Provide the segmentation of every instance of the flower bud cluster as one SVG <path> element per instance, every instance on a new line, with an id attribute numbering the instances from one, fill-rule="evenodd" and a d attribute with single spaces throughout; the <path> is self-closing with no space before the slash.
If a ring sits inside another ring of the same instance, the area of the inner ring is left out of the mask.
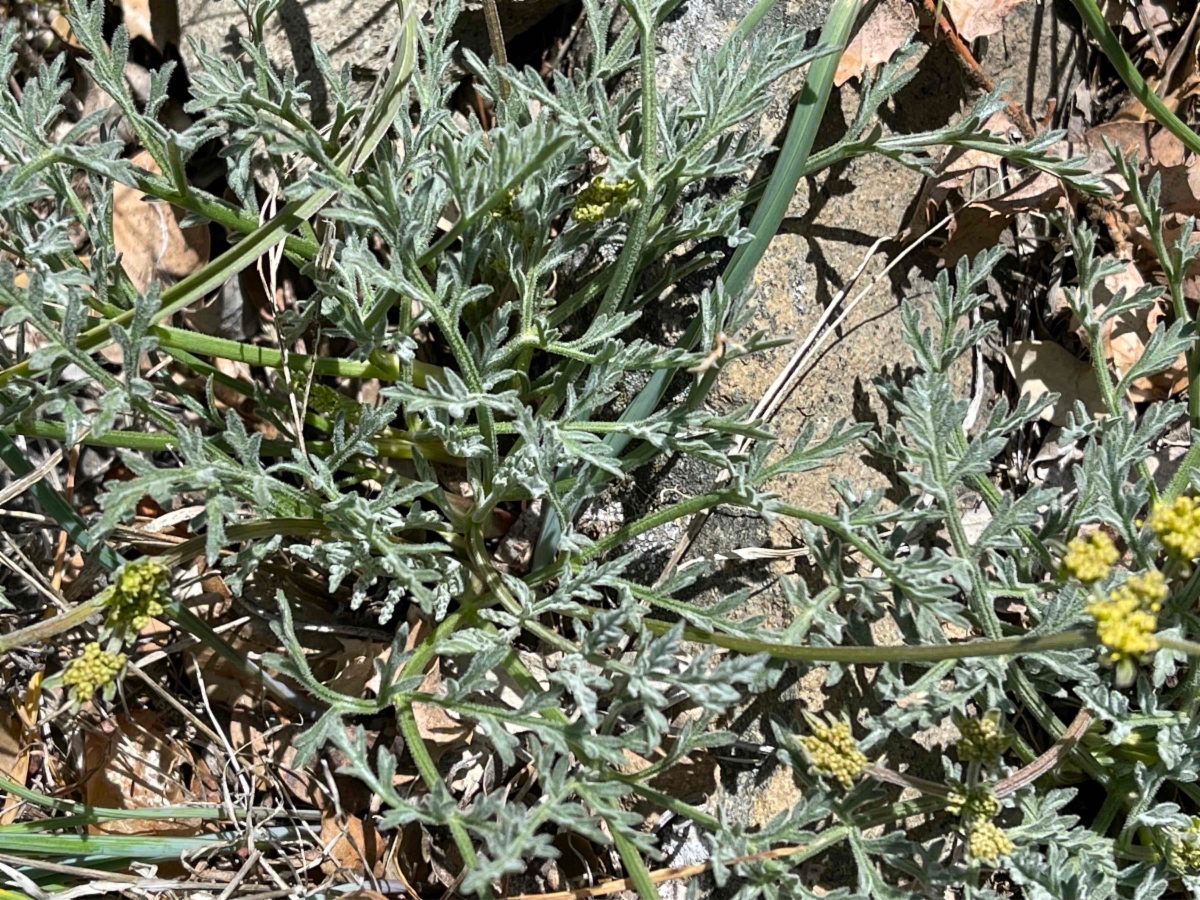
<path id="1" fill-rule="evenodd" d="M 574 219 L 587 223 L 594 223 L 606 218 L 618 215 L 626 202 L 635 195 L 636 185 L 632 180 L 626 179 L 609 183 L 601 176 L 597 176 L 576 196 L 572 213 Z"/>
<path id="2" fill-rule="evenodd" d="M 1087 536 L 1077 536 L 1069 542 L 1062 563 L 1064 571 L 1079 581 L 1088 584 L 1101 580 L 1109 574 L 1113 565 L 1119 560 L 1120 554 L 1112 540 L 1106 532 L 1098 530 Z"/>
<path id="3" fill-rule="evenodd" d="M 813 734 L 801 738 L 800 741 L 810 766 L 815 772 L 832 777 L 841 783 L 844 788 L 849 789 L 866 768 L 868 760 L 858 747 L 852 735 L 849 722 L 843 719 L 830 719 L 827 725 L 814 717 L 808 717 Z"/>
<path id="4" fill-rule="evenodd" d="M 980 762 L 990 766 L 997 763 L 1007 744 L 1007 739 L 999 724 L 997 716 L 991 715 L 973 719 L 962 718 L 955 721 L 961 735 L 956 746 L 959 760 L 965 762 Z"/>
<path id="5" fill-rule="evenodd" d="M 991 821 L 1000 810 L 1000 804 L 987 786 L 981 784 L 969 789 L 960 784 L 952 785 L 946 808 L 951 813 L 961 815 L 966 823 L 971 827 L 983 821 Z"/>
<path id="6" fill-rule="evenodd" d="M 71 661 L 64 672 L 62 679 L 63 684 L 74 691 L 77 700 L 82 701 L 89 699 L 95 691 L 108 685 L 125 665 L 126 659 L 124 653 L 112 653 L 102 650 L 98 642 L 91 642 L 86 645 L 81 655 Z"/>
<path id="7" fill-rule="evenodd" d="M 1157 627 L 1157 616 L 1168 593 L 1167 583 L 1159 571 L 1152 569 L 1132 576 L 1114 590 L 1105 598 L 1096 598 L 1085 607 L 1095 620 L 1097 636 L 1103 646 L 1101 659 L 1104 663 L 1118 667 L 1118 681 L 1123 684 L 1131 683 L 1136 662 L 1159 647 L 1155 634 Z"/>
<path id="8" fill-rule="evenodd" d="M 967 857 L 973 861 L 983 862 L 993 866 L 997 865 L 1000 859 L 1011 854 L 1014 848 L 1013 842 L 1002 828 L 989 820 L 972 823 L 967 834 Z"/>
<path id="9" fill-rule="evenodd" d="M 1161 502 L 1155 505 L 1148 521 L 1148 525 L 1171 556 L 1182 561 L 1190 562 L 1200 556 L 1200 502 L 1189 496 L 1179 496 L 1169 503 Z"/>
<path id="10" fill-rule="evenodd" d="M 1167 862 L 1170 869 L 1179 874 L 1194 874 L 1200 871 L 1200 818 L 1192 817 L 1190 826 L 1186 831 L 1174 833 L 1171 837 L 1170 843 L 1167 849 Z"/>
<path id="11" fill-rule="evenodd" d="M 118 573 L 108 591 L 106 603 L 108 610 L 106 625 L 115 633 L 123 636 L 131 632 L 136 633 L 146 626 L 152 618 L 161 614 L 164 610 L 168 594 L 168 569 L 149 558 L 126 564 Z"/>

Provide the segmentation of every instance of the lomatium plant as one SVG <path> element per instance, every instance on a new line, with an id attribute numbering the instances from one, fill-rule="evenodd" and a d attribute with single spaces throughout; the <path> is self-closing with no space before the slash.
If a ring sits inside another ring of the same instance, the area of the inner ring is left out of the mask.
<path id="1" fill-rule="evenodd" d="M 1002 490 L 992 476 L 1012 440 L 1028 431 L 1052 398 L 1000 400 L 973 426 L 948 373 L 993 324 L 978 316 L 999 251 L 964 261 L 901 311 L 912 369 L 877 386 L 896 416 L 885 426 L 839 425 L 781 448 L 745 410 L 711 409 L 706 392 L 721 370 L 776 341 L 753 327 L 745 249 L 771 236 L 754 230 L 791 196 L 745 181 L 767 151 L 753 129 L 780 78 L 810 64 L 801 128 L 814 128 L 858 4 L 836 1 L 822 42 L 743 23 L 718 50 L 695 57 L 688 89 L 660 94 L 653 35 L 671 4 L 626 0 L 626 24 L 614 28 L 615 5 L 587 0 L 588 55 L 572 75 L 551 79 L 461 55 L 489 109 L 488 121 L 451 113 L 454 2 L 439 3 L 429 24 L 406 18 L 388 74 L 367 94 L 314 47 L 331 119 L 318 127 L 305 112 L 313 91 L 270 65 L 262 34 L 274 2 L 244 5 L 251 32 L 236 62 L 200 45 L 186 131 L 160 124 L 168 73 L 135 98 L 123 75 L 129 44 L 123 28 L 105 38 L 102 3 L 73 3 L 71 23 L 93 81 L 116 105 L 63 126 L 64 66 L 56 59 L 0 99 L 0 303 L 6 337 L 0 374 L 0 457 L 19 474 L 30 472 L 19 441 L 118 448 L 130 477 L 110 480 L 89 523 L 36 476 L 26 483 L 86 555 L 83 575 L 108 568 L 112 583 L 66 613 L 0 639 L 5 649 L 82 628 L 94 639 L 60 676 L 72 703 L 105 702 L 150 619 L 170 619 L 238 667 L 305 723 L 295 767 L 328 750 L 377 797 L 380 829 L 416 823 L 457 847 L 463 893 L 488 897 L 559 852 L 558 833 L 612 848 L 642 900 L 655 898 L 663 849 L 639 810 L 659 807 L 699 834 L 714 877 L 741 898 L 810 896 L 803 863 L 846 847 L 856 863 L 858 896 L 990 896 L 1001 878 L 1031 897 L 1157 897 L 1181 882 L 1200 890 L 1200 665 L 1194 663 L 1200 522 L 1189 457 L 1170 486 L 1155 486 L 1147 465 L 1158 439 L 1189 412 L 1173 402 L 1126 409 L 1127 386 L 1195 350 L 1181 281 L 1194 252 L 1189 230 L 1167 245 L 1152 184 L 1143 194 L 1133 160 L 1121 159 L 1167 273 L 1176 317 L 1117 378 L 1094 353 L 1107 415 L 1077 414 L 1058 441 L 1082 454 L 1068 487 Z M 701 567 L 652 588 L 633 578 L 626 544 L 654 528 L 718 506 L 797 523 L 820 581 L 781 580 L 793 615 L 781 629 L 744 613 L 745 591 L 708 605 L 687 599 Z M 760 828 L 745 825 L 718 794 L 703 808 L 653 787 L 654 776 L 738 738 L 724 728 L 756 697 L 819 668 L 829 689 L 853 672 L 871 701 L 816 718 L 796 704 L 773 702 L 764 737 L 801 789 L 797 803 Z M 885 133 L 874 117 L 913 73 L 911 47 L 861 87 L 862 107 L 841 141 L 817 154 L 780 157 L 795 177 L 873 151 L 926 172 L 943 145 L 994 153 L 1086 192 L 1101 189 L 1080 165 L 1049 154 L 1055 134 L 1014 146 L 982 125 L 1004 102 L 990 95 L 952 126 L 920 135 Z M 126 184 L 227 236 L 229 249 L 178 283 L 136 290 L 113 251 L 113 184 Z M 396 633 L 364 695 L 340 693 L 314 675 L 294 621 L 300 597 L 281 570 Z M 306 285 L 276 319 L 278 345 L 241 344 L 178 326 L 173 318 L 247 266 L 278 267 L 285 256 Z M 577 529 L 580 509 L 666 453 L 709 467 L 715 487 L 592 539 Z M 236 598 L 260 598 L 286 653 L 258 661 L 236 651 L 180 598 L 200 556 Z M 834 513 L 786 504 L 771 483 L 863 446 L 895 467 L 904 498 L 837 482 Z M 1105 320 L 1154 301 L 1148 289 L 1095 306 L 1095 289 L 1112 271 L 1087 228 L 1063 225 L 1078 275 L 1071 308 L 1096 348 Z M 445 776 L 461 748 L 436 761 L 417 724 L 416 707 L 466 722 L 492 776 L 471 797 L 454 797 Z M 167 509 L 184 496 L 194 538 L 155 557 L 139 557 L 124 525 L 147 495 Z M 529 566 L 496 563 L 497 523 L 522 513 L 536 522 Z M 631 337 L 639 317 L 667 306 L 694 322 L 673 344 Z M 223 193 L 192 184 L 190 161 L 215 147 L 226 165 Z M 915 733 L 952 720 L 962 737 L 943 757 L 912 741 Z M 402 740 L 370 750 L 362 723 L 393 718 Z M 139 168 L 112 127 L 115 114 L 156 167 Z M 991 520 L 970 535 L 962 512 L 965 499 L 982 499 Z M 920 778 L 885 758 L 885 749 L 927 759 Z M 897 626 L 902 643 L 881 647 L 871 638 L 883 621 Z M 246 363 L 250 377 L 215 366 L 220 358 Z M 379 387 L 367 404 L 353 388 L 366 379 Z M 216 387 L 248 399 L 223 408 Z M 0 71 L 11 85 L 15 54 L 8 52 Z M 420 779 L 401 791 L 398 767 Z"/>

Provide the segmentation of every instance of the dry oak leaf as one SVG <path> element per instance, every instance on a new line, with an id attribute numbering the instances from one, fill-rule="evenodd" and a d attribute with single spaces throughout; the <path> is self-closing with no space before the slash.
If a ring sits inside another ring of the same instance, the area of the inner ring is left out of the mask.
<path id="1" fill-rule="evenodd" d="M 0 774 L 24 787 L 28 776 L 30 757 L 23 735 L 24 730 L 18 717 L 10 715 L 6 712 L 0 710 Z M 13 822 L 21 810 L 23 802 L 17 795 L 10 793 L 5 800 L 0 818 L 0 824 L 7 825 Z"/>
<path id="2" fill-rule="evenodd" d="M 945 0 L 945 7 L 964 41 L 972 41 L 981 36 L 997 33 L 1002 30 L 1002 19 L 1024 0 Z"/>
<path id="3" fill-rule="evenodd" d="M 1165 308 L 1159 301 L 1152 305 L 1118 315 L 1105 321 L 1102 326 L 1101 337 L 1105 357 L 1112 362 L 1119 375 L 1127 371 L 1140 359 L 1151 336 L 1166 316 Z M 1169 368 L 1155 375 L 1138 379 L 1129 387 L 1128 396 L 1132 402 L 1163 400 L 1185 389 L 1188 383 L 1186 357 L 1181 353 Z M 1128 296 L 1146 285 L 1143 277 L 1133 261 L 1128 261 L 1123 270 L 1105 278 L 1096 293 L 1098 312 L 1108 305 L 1123 288 Z"/>
<path id="4" fill-rule="evenodd" d="M 180 27 L 178 10 L 174 0 L 121 0 L 120 4 L 123 14 L 124 23 L 128 29 L 130 38 L 143 38 L 161 53 L 170 45 L 178 46 L 180 42 Z"/>
<path id="5" fill-rule="evenodd" d="M 433 704 L 413 702 L 412 709 L 417 728 L 431 756 L 435 761 L 451 747 L 460 746 L 469 742 L 473 729 L 452 717 L 441 707 Z M 411 609 L 408 618 L 410 630 L 406 643 L 406 650 L 413 650 L 429 634 L 429 624 Z M 441 691 L 440 659 L 434 656 L 418 689 L 419 692 L 435 695 Z"/>
<path id="6" fill-rule="evenodd" d="M 1035 400 L 1050 392 L 1057 393 L 1059 398 L 1043 410 L 1039 417 L 1056 425 L 1065 425 L 1068 412 L 1073 409 L 1076 401 L 1081 401 L 1088 413 L 1094 417 L 1102 416 L 1105 412 L 1104 402 L 1091 365 L 1077 358 L 1054 341 L 1019 341 L 1008 345 L 1004 352 L 1020 394 L 1028 394 Z"/>
<path id="7" fill-rule="evenodd" d="M 939 254 L 947 265 L 952 265 L 964 256 L 972 258 L 978 253 L 997 244 L 1003 231 L 1018 214 L 1037 210 L 1048 211 L 1065 206 L 1067 202 L 1066 194 L 1057 178 L 1041 171 L 1032 175 L 1019 184 L 994 199 L 977 201 L 968 204 L 957 212 L 951 222 L 950 235 Z"/>
<path id="8" fill-rule="evenodd" d="M 839 61 L 834 78 L 834 84 L 840 86 L 852 78 L 861 77 L 864 71 L 877 65 L 887 62 L 898 49 L 903 46 L 916 29 L 916 19 L 911 5 L 903 0 L 881 0 L 867 20 L 849 42 Z"/>
<path id="9" fill-rule="evenodd" d="M 387 846 L 382 836 L 372 826 L 365 827 L 362 819 L 352 815 L 347 816 L 344 824 L 340 824 L 334 815 L 327 814 L 322 817 L 320 837 L 326 855 L 320 867 L 324 874 L 333 875 L 340 870 L 363 872 L 368 869 L 374 874 L 381 875 L 381 862 L 386 854 Z"/>
<path id="10" fill-rule="evenodd" d="M 128 809 L 145 809 L 182 804 L 192 799 L 183 784 L 185 769 L 193 766 L 194 762 L 185 747 L 167 734 L 157 713 L 149 710 L 135 710 L 115 716 L 107 722 L 107 732 L 87 731 L 84 738 L 84 757 L 88 778 L 84 786 L 85 801 L 89 806 Z M 91 832 L 130 834 L 147 833 L 186 835 L 199 833 L 199 820 L 118 819 L 89 826 Z"/>
<path id="11" fill-rule="evenodd" d="M 1145 31 L 1145 27 L 1157 28 L 1169 23 L 1175 3 L 1154 2 L 1156 0 L 1101 0 L 1102 15 L 1111 26 L 1124 28 L 1132 35 L 1140 35 Z"/>
<path id="12" fill-rule="evenodd" d="M 209 261 L 210 237 L 207 225 L 198 225 L 184 229 L 179 226 L 185 214 L 183 210 L 158 201 L 149 201 L 143 191 L 118 183 L 113 191 L 113 228 L 115 249 L 121 254 L 122 267 L 138 290 L 144 292 L 155 279 L 171 284 L 185 277 Z M 155 174 L 162 172 L 147 151 L 141 151 L 129 161 L 134 165 Z"/>

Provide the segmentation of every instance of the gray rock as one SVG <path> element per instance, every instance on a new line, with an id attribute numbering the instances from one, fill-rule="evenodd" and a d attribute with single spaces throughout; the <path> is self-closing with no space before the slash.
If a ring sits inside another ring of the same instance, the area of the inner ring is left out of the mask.
<path id="1" fill-rule="evenodd" d="M 279 12 L 267 26 L 267 47 L 272 61 L 282 68 L 294 68 L 299 77 L 314 83 L 315 64 L 312 46 L 318 43 L 330 56 L 337 67 L 347 63 L 363 78 L 373 76 L 383 64 L 401 21 L 397 0 L 283 0 Z M 248 34 L 244 16 L 234 0 L 178 0 L 182 57 L 190 71 L 199 65 L 188 41 L 197 40 L 231 54 L 239 52 L 238 35 Z M 505 37 L 510 39 L 537 24 L 564 0 L 497 0 Z M 454 34 L 461 45 L 487 57 L 488 40 L 480 0 L 466 0 Z M 322 90 L 313 90 L 313 114 L 319 119 L 329 111 Z M 419 12 L 427 9 L 429 3 L 419 0 Z"/>

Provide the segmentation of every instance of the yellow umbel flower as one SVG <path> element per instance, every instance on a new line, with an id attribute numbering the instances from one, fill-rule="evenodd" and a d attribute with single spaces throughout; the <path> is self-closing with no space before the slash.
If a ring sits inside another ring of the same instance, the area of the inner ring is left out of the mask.
<path id="1" fill-rule="evenodd" d="M 835 778 L 848 790 L 867 767 L 868 760 L 859 749 L 851 733 L 850 723 L 844 719 L 835 719 L 829 715 L 828 724 L 806 713 L 806 717 L 812 730 L 811 735 L 800 738 L 800 743 L 811 767 L 815 772 Z"/>
<path id="2" fill-rule="evenodd" d="M 1172 834 L 1166 855 L 1168 865 L 1171 870 L 1179 874 L 1193 874 L 1200 871 L 1200 818 L 1192 817 L 1190 826 L 1185 832 Z"/>
<path id="3" fill-rule="evenodd" d="M 960 737 L 956 745 L 959 760 L 965 762 L 980 762 L 990 766 L 997 763 L 1007 744 L 1007 738 L 1000 726 L 998 713 L 991 713 L 979 718 L 966 718 L 955 715 L 955 723 L 959 730 Z"/>
<path id="4" fill-rule="evenodd" d="M 1097 636 L 1104 648 L 1101 657 L 1104 663 L 1118 667 L 1118 684 L 1125 685 L 1132 681 L 1135 663 L 1146 655 L 1158 649 L 1158 641 L 1154 634 L 1157 628 L 1157 616 L 1168 593 L 1167 585 L 1161 573 L 1155 569 L 1132 576 L 1103 599 L 1096 598 L 1085 608 L 1095 619 Z"/>
<path id="5" fill-rule="evenodd" d="M 164 611 L 168 588 L 168 569 L 153 560 L 146 559 L 126 564 L 117 574 L 107 593 L 108 616 L 105 623 L 113 632 L 122 635 L 131 631 L 135 633 L 141 630 L 150 620 Z"/>
<path id="6" fill-rule="evenodd" d="M 1149 526 L 1161 543 L 1171 556 L 1184 561 L 1191 561 L 1200 556 L 1200 504 L 1193 497 L 1181 496 L 1168 503 L 1160 502 L 1154 506 L 1148 522 Z"/>
<path id="7" fill-rule="evenodd" d="M 1101 580 L 1109 574 L 1112 566 L 1119 559 L 1120 554 L 1109 535 L 1103 531 L 1097 530 L 1086 536 L 1077 536 L 1070 541 L 1062 561 L 1062 567 L 1071 576 L 1081 582 L 1088 584 Z"/>
<path id="8" fill-rule="evenodd" d="M 121 653 L 110 653 L 102 650 L 98 642 L 92 642 L 86 645 L 81 655 L 72 660 L 68 665 L 62 677 L 63 684 L 73 690 L 75 699 L 79 702 L 89 699 L 97 689 L 107 686 L 125 665 L 126 657 Z"/>
<path id="9" fill-rule="evenodd" d="M 967 857 L 973 861 L 984 862 L 992 866 L 996 866 L 1001 858 L 1010 855 L 1014 848 L 1012 841 L 1004 831 L 991 820 L 972 822 L 967 834 Z"/>
<path id="10" fill-rule="evenodd" d="M 618 215 L 623 205 L 634 196 L 636 185 L 632 180 L 626 179 L 613 183 L 607 182 L 602 176 L 597 176 L 576 195 L 571 217 L 581 222 L 594 223 L 606 218 Z"/>
<path id="11" fill-rule="evenodd" d="M 987 786 L 981 784 L 969 789 L 961 784 L 951 784 L 946 808 L 950 813 L 961 815 L 968 824 L 990 821 L 1000 810 L 1000 804 Z"/>

